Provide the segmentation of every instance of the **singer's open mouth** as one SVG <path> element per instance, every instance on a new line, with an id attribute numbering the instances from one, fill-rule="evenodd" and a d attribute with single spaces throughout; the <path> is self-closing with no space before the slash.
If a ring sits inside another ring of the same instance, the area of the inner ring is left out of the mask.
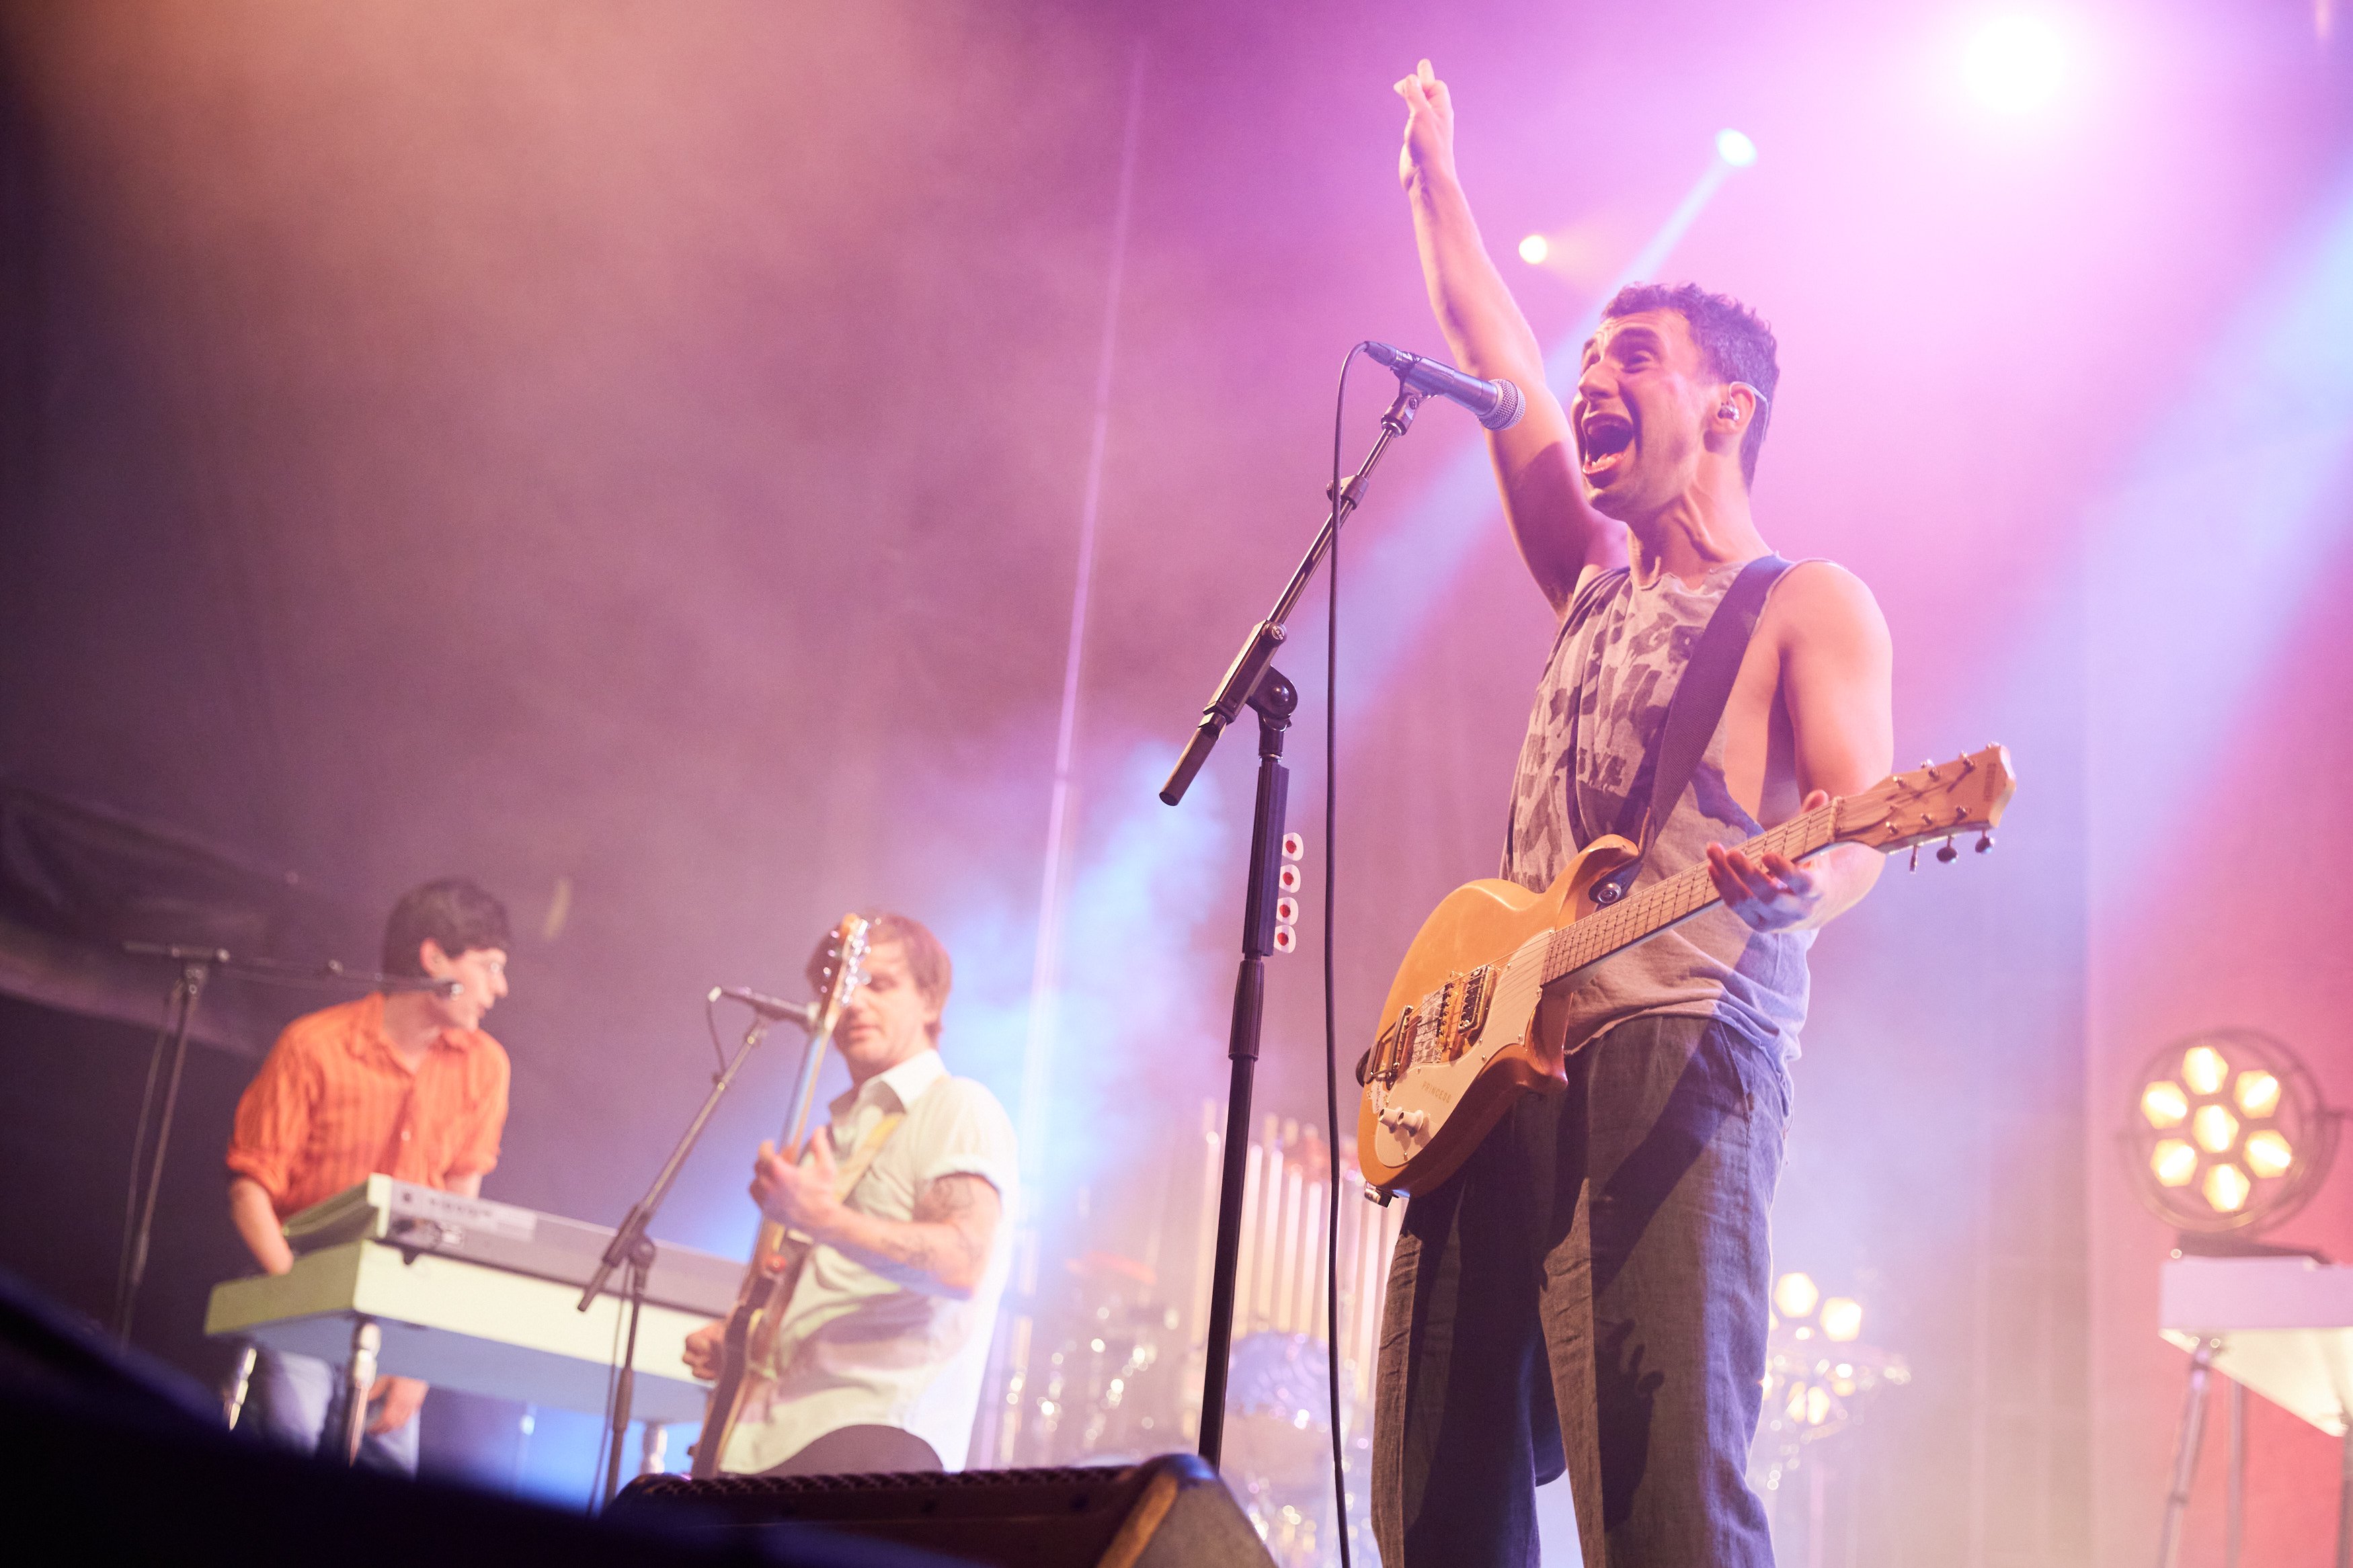
<path id="1" fill-rule="evenodd" d="M 1615 466 L 1619 458 L 1630 450 L 1634 437 L 1632 423 L 1617 414 L 1599 413 L 1588 416 L 1580 426 L 1579 438 L 1583 472 L 1590 478 Z"/>

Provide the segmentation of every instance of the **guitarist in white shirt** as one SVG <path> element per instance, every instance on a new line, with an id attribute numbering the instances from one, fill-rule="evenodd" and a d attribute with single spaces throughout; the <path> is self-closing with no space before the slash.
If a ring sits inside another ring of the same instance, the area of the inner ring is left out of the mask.
<path id="1" fill-rule="evenodd" d="M 765 1215 L 813 1241 L 765 1361 L 723 1453 L 721 1468 L 738 1473 L 823 1474 L 963 1468 L 1006 1269 L 1007 1237 L 1018 1163 L 1014 1130 L 1000 1104 L 983 1084 L 949 1075 L 936 1047 L 951 979 L 950 960 L 934 935 L 912 918 L 874 915 L 864 982 L 849 995 L 834 1041 L 853 1080 L 803 1152 L 761 1145 L 749 1192 Z M 689 1337 L 685 1361 L 699 1378 L 717 1376 L 724 1324 L 713 1322 Z M 812 984 L 826 988 L 824 948 L 810 962 Z"/>
<path id="2" fill-rule="evenodd" d="M 1779 1170 L 1811 933 L 1869 890 L 1883 857 L 1844 844 L 1799 866 L 1724 847 L 1887 773 L 1892 760 L 1891 644 L 1876 604 L 1858 578 L 1826 562 L 1782 568 L 1752 520 L 1749 488 L 1779 373 L 1771 331 L 1736 300 L 1690 289 L 1631 289 L 1606 308 L 1567 408 L 1546 387 L 1543 350 L 1486 251 L 1456 174 L 1451 98 L 1426 62 L 1396 86 L 1409 112 L 1399 165 L 1432 302 L 1456 361 L 1474 376 L 1512 379 L 1528 396 L 1525 419 L 1490 438 L 1507 520 L 1525 563 L 1561 625 L 1515 777 L 1504 878 L 1541 891 L 1577 851 L 1646 806 L 1669 699 L 1704 626 L 1752 562 L 1768 584 L 1715 732 L 1662 823 L 1648 824 L 1639 888 L 1704 860 L 1724 906 L 1608 960 L 1568 995 L 1567 1091 L 1523 1099 L 1449 1181 L 1413 1195 L 1388 1284 L 1373 1447 L 1375 1526 L 1387 1568 L 1536 1562 L 1534 1486 L 1568 1471 L 1588 1568 L 1762 1568 L 1773 1560 L 1764 1515 L 1743 1477 L 1760 1404 L 1770 1272 L 1767 1214 Z"/>

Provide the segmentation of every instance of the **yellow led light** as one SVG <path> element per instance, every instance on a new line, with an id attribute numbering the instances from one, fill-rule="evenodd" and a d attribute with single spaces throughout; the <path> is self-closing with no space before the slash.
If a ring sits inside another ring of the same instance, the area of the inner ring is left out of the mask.
<path id="1" fill-rule="evenodd" d="M 2234 1164 L 2225 1163 L 2212 1166 L 2200 1187 L 2209 1205 L 2218 1212 L 2235 1213 L 2245 1205 L 2252 1184 L 2247 1176 Z"/>
<path id="2" fill-rule="evenodd" d="M 2254 1176 L 2268 1178 L 2284 1174 L 2292 1166 L 2294 1159 L 2293 1149 L 2284 1136 L 2275 1131 L 2264 1130 L 2251 1134 L 2247 1140 L 2244 1153 L 2245 1163 Z"/>
<path id="3" fill-rule="evenodd" d="M 1819 1426 L 1825 1421 L 1830 1411 L 1831 1400 L 1828 1391 L 1819 1386 L 1807 1389 L 1805 1399 L 1805 1420 L 1809 1425 Z"/>
<path id="4" fill-rule="evenodd" d="M 1820 1292 L 1810 1277 L 1802 1272 L 1794 1272 L 1782 1276 L 1773 1291 L 1773 1302 L 1784 1318 L 1801 1319 L 1811 1314 L 1820 1299 Z"/>
<path id="5" fill-rule="evenodd" d="M 2194 1176 L 2197 1165 L 2197 1152 L 2189 1143 L 2177 1139 L 2167 1139 L 2157 1143 L 2151 1154 L 2151 1169 L 2160 1184 L 2170 1187 L 2186 1185 Z"/>
<path id="6" fill-rule="evenodd" d="M 1833 1342 L 1852 1342 L 1859 1336 L 1862 1320 L 1862 1309 L 1860 1303 L 1846 1298 L 1830 1298 L 1821 1303 L 1820 1320 L 1825 1337 Z"/>
<path id="7" fill-rule="evenodd" d="M 2162 1129 L 2179 1125 L 2189 1113 L 2188 1098 L 2179 1085 L 2168 1079 L 2149 1084 L 2145 1089 L 2140 1101 L 2143 1115 L 2153 1128 Z"/>
<path id="8" fill-rule="evenodd" d="M 2249 1118 L 2260 1119 L 2270 1117 L 2278 1108 L 2282 1091 L 2280 1080 L 2269 1071 L 2253 1069 L 2240 1073 L 2235 1085 L 2234 1098 L 2242 1112 Z"/>
<path id="9" fill-rule="evenodd" d="M 2229 1063 L 2211 1047 L 2200 1045 L 2185 1053 L 2182 1068 L 2183 1079 L 2194 1093 L 2211 1096 L 2220 1091 L 2229 1076 Z"/>
<path id="10" fill-rule="evenodd" d="M 2200 1108 L 2192 1121 L 2192 1135 L 2198 1144 L 2210 1153 L 2220 1154 L 2227 1152 L 2237 1138 L 2240 1124 L 2228 1110 L 2217 1103 Z"/>
<path id="11" fill-rule="evenodd" d="M 1551 250 L 1547 237 L 1540 234 L 1533 234 L 1525 237 L 1518 246 L 1518 252 L 1523 260 L 1532 265 L 1542 265 L 1547 258 Z"/>

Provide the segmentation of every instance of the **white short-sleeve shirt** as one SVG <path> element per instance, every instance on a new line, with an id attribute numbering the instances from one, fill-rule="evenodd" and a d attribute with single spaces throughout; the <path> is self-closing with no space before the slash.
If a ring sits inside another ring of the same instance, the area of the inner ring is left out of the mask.
<path id="1" fill-rule="evenodd" d="M 965 1462 L 1008 1263 L 1017 1195 L 1018 1152 L 1010 1119 L 985 1085 L 950 1075 L 935 1049 L 927 1048 L 830 1102 L 830 1131 L 837 1159 L 846 1162 L 882 1116 L 903 1110 L 905 1115 L 846 1199 L 848 1206 L 885 1220 L 910 1221 L 923 1187 L 945 1175 L 968 1174 L 988 1181 L 999 1194 L 1001 1216 L 984 1280 L 968 1300 L 930 1294 L 890 1279 L 826 1245 L 812 1247 L 776 1337 L 778 1374 L 749 1400 L 730 1438 L 722 1468 L 749 1474 L 776 1466 L 828 1432 L 857 1425 L 894 1426 L 925 1440 L 950 1471 Z"/>

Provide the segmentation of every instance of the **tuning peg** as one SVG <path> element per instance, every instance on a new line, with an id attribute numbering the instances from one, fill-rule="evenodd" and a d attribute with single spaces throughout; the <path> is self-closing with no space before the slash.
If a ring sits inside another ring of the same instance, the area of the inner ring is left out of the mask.
<path id="1" fill-rule="evenodd" d="M 1915 842 L 1911 848 L 1908 869 L 1912 872 L 1916 873 L 1920 844 Z"/>
<path id="2" fill-rule="evenodd" d="M 1984 831 L 1980 836 L 1975 847 L 1975 851 L 1979 854 L 1989 853 L 1994 847 L 1994 841 L 1990 831 Z"/>
<path id="3" fill-rule="evenodd" d="M 1936 858 L 1941 863 L 1948 864 L 1957 858 L 1958 852 L 1949 837 L 1943 846 L 1936 851 Z"/>

